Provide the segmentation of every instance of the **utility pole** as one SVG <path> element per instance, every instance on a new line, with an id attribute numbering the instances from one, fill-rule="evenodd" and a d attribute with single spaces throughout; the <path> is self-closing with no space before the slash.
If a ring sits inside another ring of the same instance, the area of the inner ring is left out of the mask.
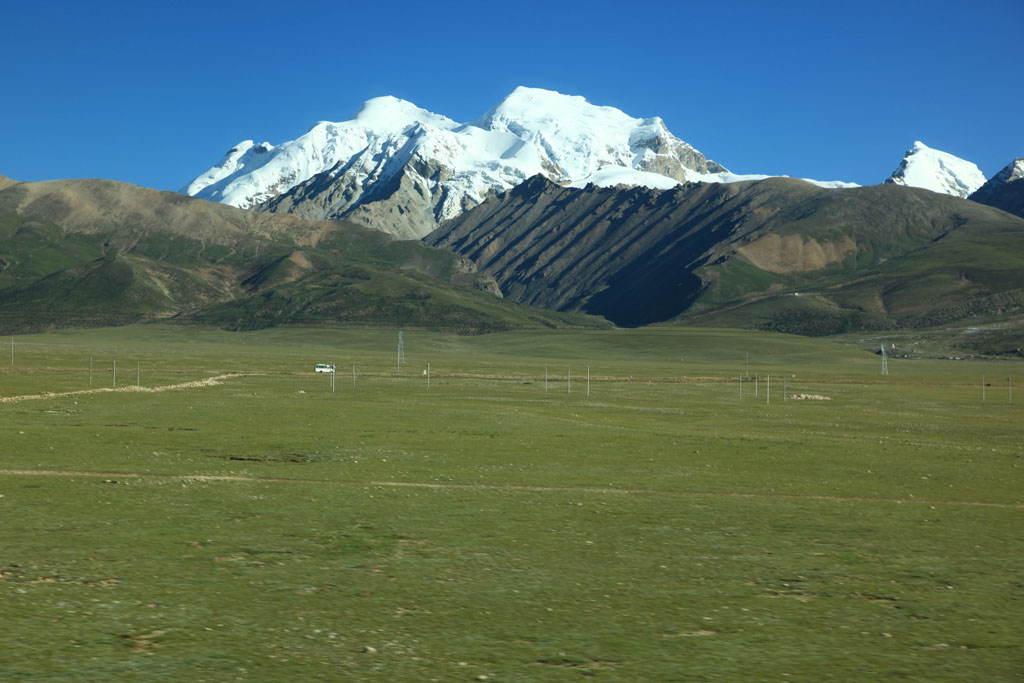
<path id="1" fill-rule="evenodd" d="M 403 336 L 403 331 L 399 329 L 398 339 L 397 362 L 398 368 L 398 372 L 401 373 L 401 365 L 405 358 Z"/>

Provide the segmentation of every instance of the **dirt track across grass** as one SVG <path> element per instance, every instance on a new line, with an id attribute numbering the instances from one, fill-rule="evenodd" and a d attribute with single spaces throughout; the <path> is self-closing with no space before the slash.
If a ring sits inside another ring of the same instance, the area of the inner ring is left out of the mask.
<path id="1" fill-rule="evenodd" d="M 23 401 L 60 398 L 84 395 L 114 392 L 131 392 L 154 393 L 181 389 L 200 388 L 219 385 L 223 380 L 235 377 L 247 376 L 254 373 L 228 373 L 209 378 L 170 385 L 151 387 L 145 387 L 133 385 L 128 385 L 121 387 L 111 387 L 63 392 L 46 392 L 39 394 L 0 397 L 0 403 L 15 403 Z"/>
<path id="2" fill-rule="evenodd" d="M 903 499 L 785 494 L 757 492 L 716 492 L 606 487 L 521 485 L 383 481 L 366 481 L 244 476 L 240 475 L 212 475 L 198 474 L 176 475 L 149 473 L 107 472 L 16 469 L 0 469 L 0 476 L 28 476 L 113 478 L 136 479 L 166 479 L 187 482 L 251 482 L 304 483 L 359 487 L 420 488 L 427 489 L 587 493 L 619 495 L 670 495 L 694 497 L 807 500 L 815 500 L 848 503 L 924 504 L 931 505 L 982 507 L 1009 509 L 1024 509 L 1024 503 L 1000 503 L 973 501 L 946 501 L 911 498 Z"/>

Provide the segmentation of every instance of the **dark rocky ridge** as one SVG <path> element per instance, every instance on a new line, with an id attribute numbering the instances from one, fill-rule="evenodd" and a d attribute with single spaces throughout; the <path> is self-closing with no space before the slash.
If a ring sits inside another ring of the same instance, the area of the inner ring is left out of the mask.
<path id="1" fill-rule="evenodd" d="M 448 248 L 473 259 L 484 270 L 493 274 L 507 298 L 532 305 L 602 315 L 620 325 L 635 326 L 668 320 L 699 310 L 703 313 L 827 276 L 836 284 L 870 276 L 876 267 L 923 249 L 957 231 L 995 225 L 1005 234 L 1024 237 L 1024 223 L 972 202 L 919 189 L 887 185 L 838 190 L 824 189 L 796 179 L 776 178 L 730 184 L 686 184 L 665 192 L 643 188 L 563 188 L 539 176 L 447 222 L 424 239 L 430 245 Z M 918 306 L 888 295 L 883 281 L 873 291 L 846 305 L 883 319 Z M 986 296 L 999 289 L 986 284 Z"/>
<path id="2" fill-rule="evenodd" d="M 505 296 L 522 303 L 555 309 L 594 311 L 621 325 L 640 325 L 670 318 L 682 312 L 699 293 L 701 281 L 693 272 L 729 233 L 732 225 L 743 218 L 730 215 L 729 201 L 741 188 L 736 185 L 689 185 L 677 191 L 659 191 L 642 188 L 621 189 L 609 188 L 568 189 L 538 176 L 448 222 L 425 239 L 428 244 L 450 249 L 474 259 L 483 269 L 495 275 Z"/>
<path id="3" fill-rule="evenodd" d="M 973 201 L 998 208 L 1020 217 L 1024 217 L 1024 158 L 1018 158 L 1006 166 L 969 197 Z"/>

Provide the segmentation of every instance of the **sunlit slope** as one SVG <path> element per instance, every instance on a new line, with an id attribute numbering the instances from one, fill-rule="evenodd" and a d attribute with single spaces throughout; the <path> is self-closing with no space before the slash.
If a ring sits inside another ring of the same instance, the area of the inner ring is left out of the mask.
<path id="1" fill-rule="evenodd" d="M 11 184 L 0 191 L 0 322 L 7 331 L 18 331 L 80 325 L 99 325 L 169 318 L 241 328 L 270 326 L 285 322 L 385 324 L 428 326 L 471 331 L 526 326 L 592 325 L 596 322 L 526 309 L 486 292 L 496 288 L 465 259 L 415 242 L 398 242 L 383 234 L 351 223 L 304 221 L 293 216 L 256 213 L 170 193 L 100 179 Z"/>

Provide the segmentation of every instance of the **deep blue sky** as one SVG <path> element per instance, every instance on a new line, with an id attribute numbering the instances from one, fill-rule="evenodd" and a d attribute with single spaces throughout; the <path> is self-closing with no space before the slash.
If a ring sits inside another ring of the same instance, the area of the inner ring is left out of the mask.
<path id="1" fill-rule="evenodd" d="M 217 161 L 234 143 L 249 138 L 279 143 L 299 136 L 318 120 L 348 120 L 364 100 L 389 93 L 460 121 L 474 120 L 520 84 L 582 95 L 595 104 L 616 106 L 633 116 L 662 116 L 670 130 L 731 170 L 875 183 L 887 178 L 915 139 L 974 162 L 989 176 L 1024 152 L 1024 64 L 1020 56 L 1024 0 L 804 2 L 557 2 L 304 2 L 69 2 L 9 2 L 3 13 L 5 66 L 0 114 L 0 174 L 20 180 L 99 176 L 174 191 Z"/>

